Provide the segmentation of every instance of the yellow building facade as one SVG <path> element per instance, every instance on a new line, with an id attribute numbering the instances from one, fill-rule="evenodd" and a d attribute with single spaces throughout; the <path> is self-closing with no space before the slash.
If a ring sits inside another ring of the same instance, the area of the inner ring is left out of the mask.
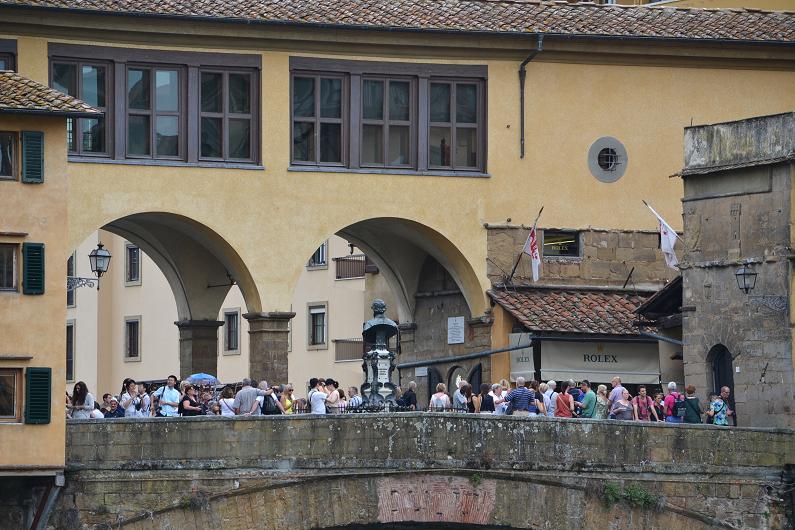
<path id="1" fill-rule="evenodd" d="M 396 298 L 392 315 L 403 325 L 422 327 L 415 314 L 423 264 L 430 258 L 444 270 L 464 298 L 465 342 L 491 321 L 486 223 L 530 224 L 543 205 L 540 227 L 573 229 L 656 230 L 657 222 L 640 201 L 646 198 L 677 229 L 681 229 L 681 182 L 667 177 L 682 168 L 682 127 L 787 111 L 795 105 L 794 16 L 785 14 L 700 12 L 657 15 L 655 9 L 458 1 L 456 14 L 441 12 L 448 3 L 396 2 L 394 11 L 368 12 L 364 2 L 356 16 L 300 1 L 284 3 L 293 13 L 267 3 L 255 16 L 220 4 L 203 13 L 186 13 L 178 4 L 137 5 L 125 13 L 109 1 L 84 10 L 56 1 L 0 6 L 1 40 L 14 43 L 16 69 L 24 76 L 85 98 L 101 99 L 105 122 L 78 121 L 71 125 L 67 200 L 61 261 L 98 228 L 117 234 L 145 250 L 163 272 L 177 302 L 181 375 L 217 369 L 218 316 L 228 292 L 207 287 L 234 280 L 240 289 L 249 326 L 249 375 L 284 381 L 293 295 L 309 256 L 333 233 L 345 237 L 375 261 Z M 63 339 L 59 337 L 53 367 L 63 377 Z M 631 10 L 642 9 L 653 21 L 640 25 Z M 588 153 L 605 141 L 604 161 Z M 490 374 L 493 380 L 507 375 L 505 365 Z M 35 458 L 21 445 L 20 462 Z M 66 309 L 60 307 L 57 329 L 62 329 Z M 519 71 L 527 72 L 522 92 Z"/>

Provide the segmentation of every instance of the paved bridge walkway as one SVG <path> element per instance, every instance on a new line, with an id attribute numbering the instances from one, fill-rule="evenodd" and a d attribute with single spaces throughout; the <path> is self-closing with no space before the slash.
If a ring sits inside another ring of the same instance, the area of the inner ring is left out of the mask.
<path id="1" fill-rule="evenodd" d="M 793 431 L 617 422 L 504 417 L 458 414 L 407 413 L 403 414 L 276 417 L 88 420 L 70 422 L 67 428 L 67 483 L 50 523 L 59 528 L 108 525 L 127 528 L 275 528 L 308 529 L 345 525 L 410 521 L 433 521 L 539 529 L 672 528 L 679 530 L 714 528 L 785 528 L 793 502 L 787 495 L 789 469 L 795 462 L 795 442 Z"/>

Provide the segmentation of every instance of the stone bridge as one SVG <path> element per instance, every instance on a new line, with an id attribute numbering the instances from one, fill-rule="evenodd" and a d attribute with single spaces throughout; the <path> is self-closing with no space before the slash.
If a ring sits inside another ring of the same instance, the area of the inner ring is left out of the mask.
<path id="1" fill-rule="evenodd" d="M 795 461 L 793 431 L 778 429 L 722 429 L 717 427 L 449 414 L 410 413 L 391 415 L 353 415 L 276 417 L 86 420 L 68 423 L 66 484 L 49 521 L 58 529 L 90 528 L 171 529 L 199 527 L 233 529 L 265 528 L 304 529 L 409 522 L 457 523 L 463 528 L 491 525 L 527 529 L 697 529 L 716 528 L 791 529 L 793 502 L 791 468 Z"/>

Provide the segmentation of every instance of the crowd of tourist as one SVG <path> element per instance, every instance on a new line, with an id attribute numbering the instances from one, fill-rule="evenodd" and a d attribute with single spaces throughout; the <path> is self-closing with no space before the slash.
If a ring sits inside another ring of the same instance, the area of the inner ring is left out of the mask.
<path id="1" fill-rule="evenodd" d="M 465 380 L 459 381 L 456 389 L 450 396 L 444 383 L 438 383 L 426 410 L 418 405 L 415 381 L 410 381 L 405 390 L 397 388 L 397 410 L 401 411 L 458 412 L 502 415 L 605 419 L 678 423 L 709 423 L 726 426 L 732 422 L 734 413 L 729 404 L 730 389 L 724 386 L 718 394 L 710 395 L 708 403 L 701 405 L 694 385 L 687 385 L 684 394 L 677 391 L 676 382 L 667 383 L 667 396 L 660 392 L 648 393 L 646 386 L 638 385 L 635 397 L 623 386 L 619 377 L 612 378 L 610 391 L 603 383 L 594 390 L 587 379 L 577 384 L 572 380 L 562 381 L 559 390 L 557 381 L 537 382 L 518 377 L 513 389 L 506 380 L 491 385 L 482 383 L 476 390 Z M 118 395 L 104 394 L 100 403 L 96 401 L 83 382 L 75 383 L 72 395 L 66 395 L 66 415 L 73 419 L 158 416 L 165 417 L 210 415 L 233 416 L 239 415 L 314 414 L 334 414 L 369 410 L 355 386 L 342 389 L 340 383 L 329 378 L 311 378 L 305 398 L 295 396 L 293 385 L 270 385 L 265 381 L 257 383 L 245 378 L 239 385 L 222 387 L 196 385 L 171 375 L 164 384 L 156 389 L 128 378 L 123 381 Z"/>

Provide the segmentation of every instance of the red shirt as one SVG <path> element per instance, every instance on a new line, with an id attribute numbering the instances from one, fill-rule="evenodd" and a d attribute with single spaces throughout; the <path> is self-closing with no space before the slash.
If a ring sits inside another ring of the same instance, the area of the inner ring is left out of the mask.
<path id="1" fill-rule="evenodd" d="M 647 396 L 645 399 L 641 399 L 641 396 L 636 396 L 632 401 L 633 405 L 637 406 L 638 412 L 638 419 L 644 421 L 650 421 L 652 416 L 651 409 L 654 403 L 651 397 Z"/>

